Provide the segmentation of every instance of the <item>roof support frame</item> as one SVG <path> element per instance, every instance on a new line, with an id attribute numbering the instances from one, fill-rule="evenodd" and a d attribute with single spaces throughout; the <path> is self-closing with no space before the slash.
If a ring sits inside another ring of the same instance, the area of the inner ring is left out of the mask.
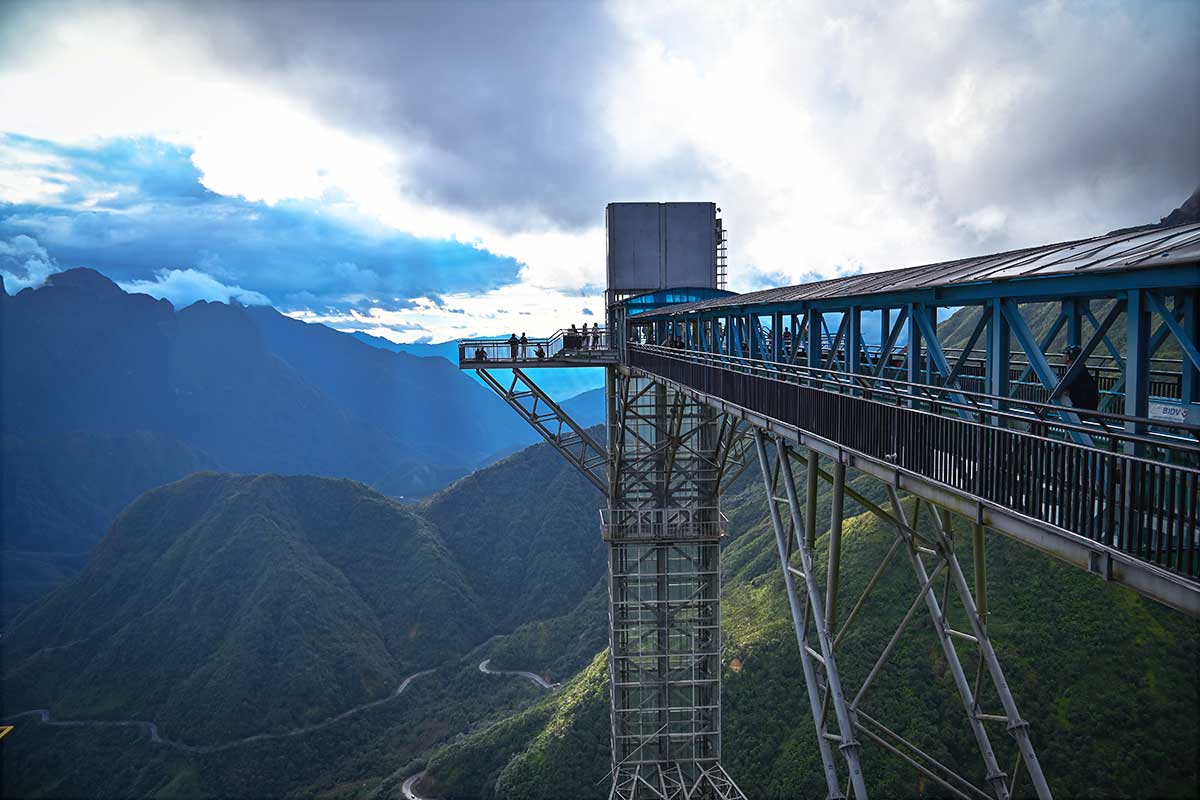
<path id="1" fill-rule="evenodd" d="M 1108 330 L 1125 309 L 1125 301 L 1117 301 L 1110 309 L 1103 322 L 1099 323 L 1087 343 L 1081 347 L 1081 352 L 1077 358 L 1064 373 L 1050 394 L 1051 401 L 1060 396 L 1079 374 L 1087 368 L 1087 360 L 1102 339 L 1106 339 Z"/>
<path id="2" fill-rule="evenodd" d="M 1043 351 L 1045 344 L 1040 347 L 1036 344 L 1032 333 L 1020 312 L 1015 300 L 1005 299 L 1002 304 L 1002 312 L 1005 316 L 1013 333 L 1029 361 L 1030 366 L 1046 389 L 1053 391 L 1058 381 L 1058 377 L 1048 362 Z M 1070 410 L 1070 404 L 1060 399 L 1052 399 L 1052 403 L 1063 407 L 1062 415 L 1065 420 L 1075 425 L 1081 424 L 1078 414 Z M 1073 429 L 1068 432 L 1076 443 L 1091 447 L 1096 446 L 1088 434 Z M 1061 327 L 1064 318 L 1060 311 L 1058 325 L 1052 327 L 1052 332 Z M 1054 337 L 1048 333 L 1046 341 L 1052 341 Z"/>
<path id="3" fill-rule="evenodd" d="M 1177 307 L 1174 311 L 1168 310 L 1163 298 L 1153 291 L 1147 291 L 1145 295 L 1150 309 L 1156 313 L 1175 338 L 1183 353 L 1191 363 L 1193 369 L 1200 369 L 1200 350 L 1176 317 L 1176 313 L 1181 309 Z"/>

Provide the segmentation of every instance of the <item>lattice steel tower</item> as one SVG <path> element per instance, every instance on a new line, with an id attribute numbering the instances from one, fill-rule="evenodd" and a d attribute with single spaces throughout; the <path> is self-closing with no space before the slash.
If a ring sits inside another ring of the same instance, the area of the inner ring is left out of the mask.
<path id="1" fill-rule="evenodd" d="M 462 341 L 460 358 L 605 493 L 609 505 L 601 511 L 602 534 L 609 547 L 609 599 L 612 774 L 611 798 L 626 800 L 720 800 L 745 797 L 721 766 L 720 540 L 726 528 L 719 506 L 720 487 L 746 464 L 745 430 L 722 414 L 655 380 L 634 376 L 621 364 L 628 319 L 640 309 L 725 294 L 717 288 L 724 277 L 724 234 L 713 203 L 621 203 L 607 206 L 607 315 L 605 331 L 561 331 L 547 339 L 528 342 L 526 351 L 505 340 Z M 603 366 L 606 371 L 607 447 L 576 423 L 529 377 L 528 368 Z M 498 379 L 493 369 L 512 370 L 511 380 Z"/>

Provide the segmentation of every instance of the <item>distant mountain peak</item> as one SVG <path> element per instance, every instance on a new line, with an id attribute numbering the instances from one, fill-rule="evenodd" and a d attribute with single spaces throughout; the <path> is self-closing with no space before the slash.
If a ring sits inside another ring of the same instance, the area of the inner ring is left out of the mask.
<path id="1" fill-rule="evenodd" d="M 1160 225 L 1169 226 L 1200 222 L 1200 187 L 1197 188 L 1181 205 L 1160 221 Z"/>
<path id="2" fill-rule="evenodd" d="M 55 288 L 69 288 L 85 292 L 99 298 L 115 297 L 124 293 L 122 289 L 113 281 L 98 271 L 88 268 L 73 268 L 49 276 L 45 283 L 46 287 Z"/>

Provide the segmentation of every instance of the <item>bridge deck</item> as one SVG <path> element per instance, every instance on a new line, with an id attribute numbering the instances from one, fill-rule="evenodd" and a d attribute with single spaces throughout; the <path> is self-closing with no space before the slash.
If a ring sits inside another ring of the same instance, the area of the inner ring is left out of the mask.
<path id="1" fill-rule="evenodd" d="M 1200 461 L 1200 449 L 1182 440 L 1172 447 L 1095 424 L 1040 418 L 1019 407 L 1001 411 L 990 406 L 984 396 L 862 376 L 858 381 L 833 371 L 653 346 L 630 345 L 628 367 L 689 390 L 697 398 L 769 429 L 824 443 L 827 452 L 891 480 L 893 485 L 920 493 L 1005 533 L 1193 614 L 1200 615 Z M 1086 430 L 1095 447 L 1070 441 L 1070 434 Z"/>

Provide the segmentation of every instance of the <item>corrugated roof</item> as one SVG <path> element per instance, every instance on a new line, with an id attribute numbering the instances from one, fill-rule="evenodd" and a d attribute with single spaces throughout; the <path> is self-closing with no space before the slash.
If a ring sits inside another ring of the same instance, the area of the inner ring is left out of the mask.
<path id="1" fill-rule="evenodd" d="M 1106 235 L 1086 239 L 932 264 L 845 277 L 798 285 L 768 289 L 721 298 L 663 307 L 645 316 L 674 315 L 710 309 L 922 290 L 955 285 L 1054 275 L 1121 271 L 1200 262 L 1200 222 L 1173 227 Z"/>

